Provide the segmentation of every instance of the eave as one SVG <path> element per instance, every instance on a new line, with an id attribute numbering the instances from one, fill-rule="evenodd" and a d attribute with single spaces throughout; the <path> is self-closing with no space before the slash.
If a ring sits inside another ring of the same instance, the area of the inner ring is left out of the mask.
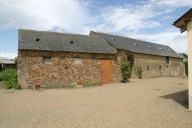
<path id="1" fill-rule="evenodd" d="M 173 23 L 174 26 L 180 28 L 181 33 L 187 30 L 187 23 L 192 20 L 192 7 L 191 9 L 178 19 Z"/>

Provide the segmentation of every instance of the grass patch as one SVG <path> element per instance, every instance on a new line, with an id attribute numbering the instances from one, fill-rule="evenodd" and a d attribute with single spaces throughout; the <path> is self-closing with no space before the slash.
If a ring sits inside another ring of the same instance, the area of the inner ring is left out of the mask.
<path id="1" fill-rule="evenodd" d="M 84 87 L 85 87 L 98 86 L 98 84 L 96 82 L 92 81 L 88 81 L 84 83 L 83 86 Z"/>

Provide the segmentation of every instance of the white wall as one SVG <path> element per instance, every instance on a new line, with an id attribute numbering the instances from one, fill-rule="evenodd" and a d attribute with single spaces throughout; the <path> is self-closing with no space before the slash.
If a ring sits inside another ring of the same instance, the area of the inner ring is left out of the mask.
<path id="1" fill-rule="evenodd" d="M 187 31 L 188 35 L 187 33 L 188 45 L 188 73 L 189 75 L 188 80 L 189 84 L 188 82 L 189 96 L 189 110 L 192 110 L 192 21 L 190 21 L 189 23 L 188 21 L 187 27 Z"/>

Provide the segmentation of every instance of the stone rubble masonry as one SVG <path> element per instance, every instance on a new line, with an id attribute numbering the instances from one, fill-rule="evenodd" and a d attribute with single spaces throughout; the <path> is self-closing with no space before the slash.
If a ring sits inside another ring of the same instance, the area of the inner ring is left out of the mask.
<path id="1" fill-rule="evenodd" d="M 182 64 L 183 59 L 181 58 L 175 58 L 169 57 L 169 62 L 167 65 L 166 61 L 166 57 L 161 56 L 151 55 L 135 53 L 131 53 L 126 51 L 121 50 L 117 53 L 120 54 L 117 56 L 121 56 L 123 61 L 125 61 L 125 57 L 124 59 L 125 54 L 131 55 L 133 56 L 133 60 L 132 73 L 131 78 L 135 79 L 139 78 L 138 77 L 135 72 L 136 67 L 141 66 L 143 71 L 142 79 L 143 78 L 148 78 L 165 77 L 176 77 L 182 75 L 181 71 L 183 63 Z"/>
<path id="2" fill-rule="evenodd" d="M 142 78 L 165 77 L 174 76 L 178 76 L 183 73 L 180 72 L 180 67 L 182 67 L 182 58 L 170 58 L 169 64 L 166 63 L 166 57 L 160 56 L 141 54 L 137 53 L 133 53 L 121 50 L 116 50 L 118 51 L 117 55 L 107 54 L 99 54 L 81 53 L 46 51 L 24 50 L 19 50 L 18 55 L 18 80 L 22 87 L 22 88 L 26 88 L 33 87 L 39 85 L 42 87 L 51 87 L 64 86 L 68 86 L 72 84 L 81 84 L 90 83 L 101 84 L 101 59 L 111 60 L 112 64 L 111 65 L 111 77 L 112 83 L 120 82 L 122 80 L 121 71 L 121 64 L 125 59 L 125 54 L 133 56 L 133 60 L 132 73 L 131 78 L 137 79 L 138 77 L 135 72 L 135 68 L 138 66 L 141 66 L 143 70 L 143 74 Z M 44 56 L 45 57 L 51 57 L 51 64 L 44 64 L 42 60 Z M 75 58 L 82 58 L 82 64 L 75 64 L 74 62 Z"/>
<path id="3" fill-rule="evenodd" d="M 116 55 L 104 54 L 96 54 L 82 53 L 62 52 L 40 51 L 19 50 L 18 61 L 18 80 L 19 82 L 22 86 L 22 88 L 34 87 L 36 84 L 40 84 L 41 87 L 63 86 L 67 86 L 73 84 L 93 83 L 97 84 L 101 84 L 101 64 L 100 60 L 103 59 L 108 59 L 112 60 L 112 67 L 111 69 L 112 83 L 120 81 L 121 77 L 120 64 L 116 64 Z M 42 61 L 43 57 L 51 57 L 51 64 L 44 64 Z M 82 58 L 82 64 L 74 64 L 74 59 L 77 58 Z"/>

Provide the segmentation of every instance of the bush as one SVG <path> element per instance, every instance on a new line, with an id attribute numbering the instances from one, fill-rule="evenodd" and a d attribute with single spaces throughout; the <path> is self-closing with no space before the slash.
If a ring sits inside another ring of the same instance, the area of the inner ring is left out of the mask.
<path id="1" fill-rule="evenodd" d="M 9 88 L 21 89 L 21 87 L 18 83 L 17 78 L 17 73 L 16 69 L 8 69 L 4 70 L 1 74 L 1 76 L 3 83 L 3 84 L 6 88 L 11 89 Z"/>
<path id="2" fill-rule="evenodd" d="M 126 61 L 122 63 L 121 68 L 122 73 L 123 81 L 128 81 L 128 78 L 130 78 L 131 72 L 130 67 L 130 63 L 127 61 Z"/>
<path id="3" fill-rule="evenodd" d="M 2 81 L 2 73 L 0 71 L 0 81 Z"/>
<path id="4" fill-rule="evenodd" d="M 142 75 L 143 71 L 141 66 L 137 66 L 139 67 L 136 67 L 136 75 L 140 78 L 138 79 L 142 79 Z"/>
<path id="5" fill-rule="evenodd" d="M 184 62 L 185 66 L 185 72 L 188 77 L 188 61 L 186 61 Z"/>

